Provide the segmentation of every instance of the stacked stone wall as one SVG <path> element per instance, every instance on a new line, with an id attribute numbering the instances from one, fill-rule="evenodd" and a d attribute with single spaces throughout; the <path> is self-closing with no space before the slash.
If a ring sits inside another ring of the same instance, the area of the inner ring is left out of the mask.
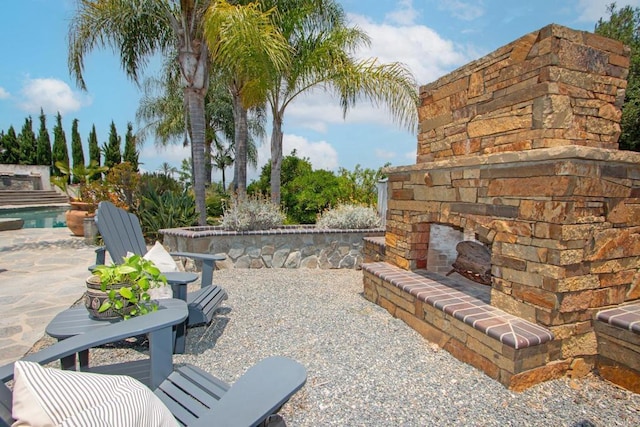
<path id="1" fill-rule="evenodd" d="M 417 155 L 418 163 L 456 156 L 547 148 L 563 145 L 578 145 L 605 148 L 616 148 L 620 130 L 619 123 L 629 61 L 629 50 L 622 43 L 590 33 L 577 31 L 556 25 L 551 25 L 529 34 L 421 88 L 420 124 Z"/>

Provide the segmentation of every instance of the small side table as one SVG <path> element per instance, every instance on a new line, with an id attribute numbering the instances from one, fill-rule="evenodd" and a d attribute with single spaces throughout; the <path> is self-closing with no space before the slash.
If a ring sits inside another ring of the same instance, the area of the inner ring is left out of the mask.
<path id="1" fill-rule="evenodd" d="M 122 321 L 121 319 L 105 320 L 97 320 L 90 317 L 86 308 L 82 305 L 72 307 L 57 314 L 51 322 L 46 327 L 45 332 L 51 337 L 61 340 L 77 335 L 87 333 L 110 324 Z M 185 349 L 186 329 L 186 321 L 175 327 L 174 334 L 174 353 L 179 354 L 183 353 Z M 166 308 L 178 309 L 183 310 L 188 316 L 188 308 L 186 302 L 180 299 L 159 299 L 159 310 Z M 62 369 L 74 369 L 76 360 L 75 355 L 61 359 Z M 79 361 L 81 367 L 88 367 L 88 350 L 79 353 Z"/>

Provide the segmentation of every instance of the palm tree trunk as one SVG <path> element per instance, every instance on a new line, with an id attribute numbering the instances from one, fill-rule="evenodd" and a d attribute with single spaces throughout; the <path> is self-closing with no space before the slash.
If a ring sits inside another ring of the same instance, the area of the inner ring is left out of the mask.
<path id="1" fill-rule="evenodd" d="M 236 150 L 235 162 L 237 174 L 236 175 L 236 190 L 239 196 L 246 196 L 247 176 L 247 154 L 248 132 L 247 109 L 243 107 L 239 94 L 236 90 L 232 90 L 235 131 L 234 137 Z"/>
<path id="2" fill-rule="evenodd" d="M 204 163 L 205 157 L 205 131 L 204 94 L 202 91 L 189 87 L 185 88 L 185 95 L 188 104 L 192 138 L 192 149 L 194 190 L 197 210 L 199 215 L 198 220 L 198 225 L 206 225 L 205 185 L 205 167 Z"/>
<path id="3" fill-rule="evenodd" d="M 283 146 L 282 117 L 280 114 L 274 114 L 272 127 L 271 144 L 271 175 L 270 179 L 271 185 L 271 199 L 273 204 L 280 205 L 281 197 L 281 171 L 283 156 Z"/>

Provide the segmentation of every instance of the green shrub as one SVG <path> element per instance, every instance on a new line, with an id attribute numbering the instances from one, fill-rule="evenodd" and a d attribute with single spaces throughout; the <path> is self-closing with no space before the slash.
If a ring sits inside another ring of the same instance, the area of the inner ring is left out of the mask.
<path id="1" fill-rule="evenodd" d="M 235 231 L 263 230 L 280 227 L 285 220 L 285 216 L 278 206 L 275 205 L 266 198 L 259 196 L 248 196 L 244 199 L 233 195 L 229 200 L 224 209 L 221 225 L 223 229 Z"/>
<path id="2" fill-rule="evenodd" d="M 321 215 L 316 224 L 316 228 L 329 229 L 362 229 L 375 228 L 380 226 L 380 221 L 378 214 L 374 208 L 358 205 L 343 204 L 338 206 L 334 209 L 328 210 Z"/>
<path id="3" fill-rule="evenodd" d="M 206 197 L 205 201 L 207 212 L 208 221 L 219 218 L 223 215 L 225 203 L 228 203 L 230 196 L 221 189 L 223 187 L 213 184 L 207 188 L 206 193 Z"/>
<path id="4" fill-rule="evenodd" d="M 159 235 L 158 230 L 168 228 L 172 228 L 192 226 L 197 224 L 198 216 L 196 210 L 195 201 L 192 195 L 186 191 L 180 193 L 167 191 L 161 194 L 151 189 L 148 193 L 142 195 L 142 200 L 138 215 L 140 219 L 144 234 L 149 240 L 159 240 L 161 236 Z"/>

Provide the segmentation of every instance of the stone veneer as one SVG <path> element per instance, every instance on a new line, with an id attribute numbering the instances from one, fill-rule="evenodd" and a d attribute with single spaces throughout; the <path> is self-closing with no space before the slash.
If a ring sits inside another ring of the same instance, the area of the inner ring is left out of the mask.
<path id="1" fill-rule="evenodd" d="M 595 312 L 640 298 L 640 153 L 617 151 L 619 125 L 630 53 L 621 43 L 589 33 L 552 25 L 523 37 L 421 88 L 420 124 L 416 165 L 392 168 L 388 172 L 389 193 L 385 239 L 385 261 L 407 271 L 426 268 L 431 223 L 455 227 L 485 244 L 492 250 L 491 306 L 550 330 L 554 337 L 552 349 L 543 359 L 552 375 L 538 375 L 541 381 L 578 365 L 585 374 L 595 365 L 598 348 L 593 323 Z"/>
<path id="2" fill-rule="evenodd" d="M 163 243 L 173 251 L 200 252 L 225 255 L 228 259 L 216 263 L 218 268 L 307 268 L 332 269 L 336 268 L 359 269 L 363 260 L 363 238 L 368 237 L 382 236 L 384 231 L 380 229 L 352 230 L 329 230 L 317 229 L 312 226 L 285 226 L 279 229 L 240 232 L 226 231 L 216 227 L 196 227 L 160 230 L 164 237 Z"/>

